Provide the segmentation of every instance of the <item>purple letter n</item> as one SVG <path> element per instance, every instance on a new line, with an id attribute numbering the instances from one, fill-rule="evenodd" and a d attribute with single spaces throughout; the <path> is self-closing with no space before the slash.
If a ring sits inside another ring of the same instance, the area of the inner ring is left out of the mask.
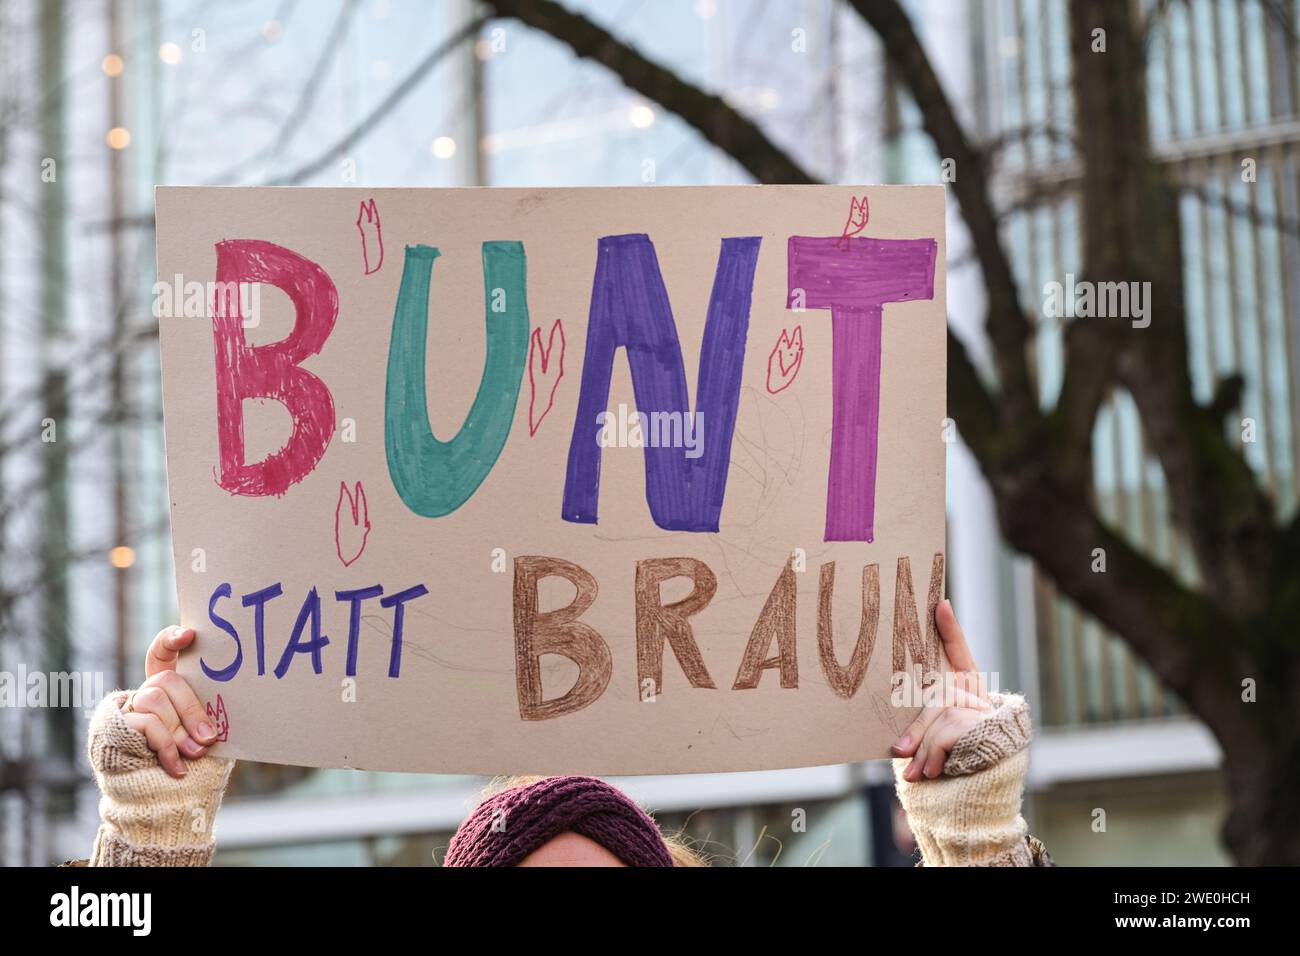
<path id="1" fill-rule="evenodd" d="M 654 248 L 647 234 L 627 234 L 600 238 L 577 413 L 569 451 L 561 517 L 568 522 L 597 523 L 601 454 L 595 435 L 598 414 L 606 410 L 616 352 L 625 348 L 638 414 L 679 416 L 683 424 L 691 412 L 680 342 Z M 654 523 L 662 529 L 697 532 L 717 531 L 726 486 L 733 433 L 737 415 L 754 278 L 761 237 L 723 238 L 704 328 L 696 394 L 696 407 L 701 455 L 691 458 L 680 447 L 644 447 L 646 497 Z"/>
<path id="2" fill-rule="evenodd" d="M 788 244 L 788 285 L 792 307 L 832 310 L 832 432 L 825 531 L 825 541 L 873 541 L 874 515 L 880 393 L 882 316 L 884 303 L 932 298 L 937 245 L 934 239 L 889 240 L 885 239 L 792 236 Z"/>

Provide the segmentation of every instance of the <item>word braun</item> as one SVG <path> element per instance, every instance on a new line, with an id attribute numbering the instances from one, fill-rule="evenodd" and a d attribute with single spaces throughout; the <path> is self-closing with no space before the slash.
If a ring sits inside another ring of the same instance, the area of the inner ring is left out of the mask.
<path id="1" fill-rule="evenodd" d="M 605 690 L 613 673 L 610 646 L 595 629 L 579 620 L 598 598 L 595 577 L 578 565 L 556 557 L 524 556 L 515 560 L 513 594 L 517 690 L 520 714 L 524 720 L 546 720 L 574 712 L 594 703 Z M 690 618 L 708 605 L 716 592 L 716 576 L 704 562 L 692 558 L 678 557 L 637 561 L 635 579 L 635 618 L 637 677 L 643 701 L 661 694 L 665 643 L 669 645 L 693 688 L 716 688 L 695 640 Z M 796 574 L 788 563 L 767 597 L 742 654 L 732 690 L 756 689 L 765 670 L 777 670 L 781 688 L 796 689 L 799 685 L 796 645 Z M 820 566 L 818 590 L 817 643 L 821 669 L 831 690 L 841 698 L 853 698 L 864 680 L 876 642 L 880 610 L 880 576 L 878 563 L 862 568 L 860 628 L 847 664 L 840 663 L 833 644 L 832 606 L 836 567 L 833 561 Z M 934 675 L 940 667 L 942 652 L 934 616 L 942 592 L 944 554 L 933 555 L 926 611 L 926 634 L 922 636 L 909 558 L 897 559 L 892 640 L 892 668 L 896 678 L 907 673 L 908 659 L 925 675 Z M 559 698 L 544 698 L 540 658 L 548 653 L 563 656 L 577 665 L 578 675 L 571 688 Z M 544 612 L 539 609 L 538 582 L 548 577 L 563 578 L 575 587 L 575 597 L 566 607 Z M 668 580 L 685 577 L 694 583 L 691 593 L 680 600 L 664 605 L 660 586 Z"/>

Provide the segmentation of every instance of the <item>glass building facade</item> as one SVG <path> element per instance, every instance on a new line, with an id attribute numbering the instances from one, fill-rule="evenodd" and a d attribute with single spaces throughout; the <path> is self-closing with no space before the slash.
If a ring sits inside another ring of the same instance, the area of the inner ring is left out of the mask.
<path id="1" fill-rule="evenodd" d="M 1271 492 L 1283 520 L 1297 507 L 1297 380 L 1296 303 L 1297 208 L 1296 5 L 1192 0 L 1177 4 L 1145 3 L 1148 109 L 1155 155 L 1182 187 L 1181 212 L 1190 366 L 1198 400 L 1208 402 L 1222 378 L 1239 371 L 1246 381 L 1240 423 L 1229 423 L 1226 431 Z M 1072 128 L 1066 0 L 1001 0 L 984 5 L 983 139 L 1001 143 L 999 185 L 1011 209 L 1004 223 L 1027 313 L 1037 318 L 1036 357 L 1040 394 L 1046 407 L 1055 403 L 1064 374 L 1063 319 L 1043 316 L 1044 285 L 1082 271 L 1077 183 L 1081 170 L 1071 142 L 1088 131 Z M 1036 583 L 1037 638 L 1040 657 L 1041 718 L 1062 727 L 1162 717 L 1177 713 L 1179 705 L 1117 639 L 1040 579 Z M 1093 488 L 1102 517 L 1144 552 L 1189 582 L 1196 579 L 1191 549 L 1167 519 L 1170 505 L 1161 469 L 1144 442 L 1139 414 L 1130 395 L 1119 389 L 1106 401 L 1095 426 Z"/>

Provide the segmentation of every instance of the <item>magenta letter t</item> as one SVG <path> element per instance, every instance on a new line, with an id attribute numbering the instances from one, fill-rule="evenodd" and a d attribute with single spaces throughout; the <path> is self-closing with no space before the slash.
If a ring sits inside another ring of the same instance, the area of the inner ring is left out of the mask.
<path id="1" fill-rule="evenodd" d="M 788 241 L 789 308 L 831 309 L 833 346 L 832 363 L 832 434 L 824 540 L 873 541 L 881 366 L 881 326 L 884 303 L 932 298 L 937 247 L 936 239 L 891 240 L 887 239 L 791 236 Z"/>

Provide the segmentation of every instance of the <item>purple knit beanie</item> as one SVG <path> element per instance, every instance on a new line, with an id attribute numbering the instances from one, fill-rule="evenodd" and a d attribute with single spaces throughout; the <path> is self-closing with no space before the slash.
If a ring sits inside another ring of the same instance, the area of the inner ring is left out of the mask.
<path id="1" fill-rule="evenodd" d="M 601 780 L 585 776 L 559 776 L 500 792 L 481 803 L 455 832 L 442 865 L 446 867 L 514 867 L 554 837 L 572 831 L 598 843 L 631 867 L 672 867 L 674 863 L 659 829 L 653 820 L 625 794 Z"/>

